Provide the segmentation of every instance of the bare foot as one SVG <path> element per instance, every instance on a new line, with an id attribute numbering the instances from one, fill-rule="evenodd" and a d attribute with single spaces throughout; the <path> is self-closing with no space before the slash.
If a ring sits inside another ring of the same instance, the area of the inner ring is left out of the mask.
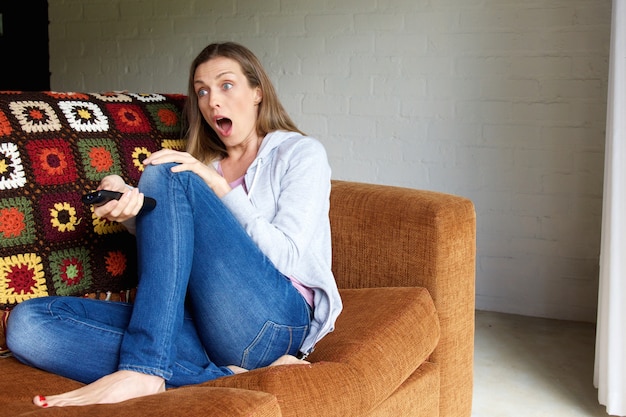
<path id="1" fill-rule="evenodd" d="M 165 391 L 165 384 L 163 378 L 131 371 L 126 371 L 122 370 L 106 376 L 90 384 L 73 391 L 62 394 L 50 396 L 36 396 L 33 400 L 34 404 L 44 408 L 51 407 L 76 406 L 95 404 L 117 403 L 130 399 L 158 393 Z"/>
<path id="2" fill-rule="evenodd" d="M 229 368 L 234 374 L 238 374 L 246 372 L 248 372 L 248 370 L 244 368 L 238 366 L 232 365 L 228 365 L 227 368 Z"/>
<path id="3" fill-rule="evenodd" d="M 300 364 L 298 365 L 306 364 L 310 364 L 310 362 L 303 360 L 298 359 L 294 356 L 290 355 L 283 355 L 269 365 L 270 366 L 289 365 L 293 365 Z M 236 374 L 240 374 L 241 373 L 248 372 L 248 370 L 234 365 L 230 365 L 226 367 L 230 369 Z"/>
<path id="4" fill-rule="evenodd" d="M 270 366 L 288 365 L 303 364 L 311 364 L 308 361 L 299 359 L 294 356 L 290 355 L 284 355 L 280 357 L 275 361 L 270 364 Z"/>

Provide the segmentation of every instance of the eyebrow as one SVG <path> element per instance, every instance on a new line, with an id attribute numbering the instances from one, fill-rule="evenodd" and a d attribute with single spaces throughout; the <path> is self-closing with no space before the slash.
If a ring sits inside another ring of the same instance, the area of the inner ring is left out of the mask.
<path id="1" fill-rule="evenodd" d="M 225 71 L 217 75 L 218 76 L 214 79 L 218 79 L 224 76 L 229 75 L 237 75 L 232 71 Z"/>
<path id="2" fill-rule="evenodd" d="M 218 74 L 215 78 L 216 80 L 221 78 L 227 75 L 237 75 L 232 71 L 225 71 L 223 72 Z M 194 85 L 197 84 L 205 84 L 204 81 L 200 80 L 194 80 Z"/>

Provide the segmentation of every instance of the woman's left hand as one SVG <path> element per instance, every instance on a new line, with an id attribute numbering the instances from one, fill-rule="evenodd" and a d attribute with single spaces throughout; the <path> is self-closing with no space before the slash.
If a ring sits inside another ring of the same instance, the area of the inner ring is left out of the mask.
<path id="1" fill-rule="evenodd" d="M 215 169 L 212 165 L 208 165 L 203 163 L 188 153 L 169 149 L 162 149 L 153 153 L 143 161 L 144 165 L 157 165 L 165 163 L 178 163 L 170 170 L 174 172 L 191 171 L 195 173 L 204 180 L 207 185 L 220 197 L 229 192 L 231 188 L 227 182 Z"/>

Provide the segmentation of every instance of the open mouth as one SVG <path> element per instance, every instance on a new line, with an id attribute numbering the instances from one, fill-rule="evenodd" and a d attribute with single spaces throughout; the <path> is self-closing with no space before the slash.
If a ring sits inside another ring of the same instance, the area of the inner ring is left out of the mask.
<path id="1" fill-rule="evenodd" d="M 218 118 L 216 121 L 216 126 L 220 134 L 225 136 L 229 135 L 232 130 L 232 120 L 227 118 Z"/>

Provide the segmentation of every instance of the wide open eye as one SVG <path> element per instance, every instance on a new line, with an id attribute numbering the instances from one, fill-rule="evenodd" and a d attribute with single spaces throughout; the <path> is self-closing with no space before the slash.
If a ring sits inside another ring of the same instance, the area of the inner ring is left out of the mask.
<path id="1" fill-rule="evenodd" d="M 199 89 L 197 92 L 197 96 L 199 97 L 203 97 L 207 95 L 208 95 L 208 91 L 204 89 Z"/>
<path id="2" fill-rule="evenodd" d="M 227 82 L 223 84 L 222 87 L 225 90 L 229 90 L 233 88 L 233 84 L 229 82 Z"/>

